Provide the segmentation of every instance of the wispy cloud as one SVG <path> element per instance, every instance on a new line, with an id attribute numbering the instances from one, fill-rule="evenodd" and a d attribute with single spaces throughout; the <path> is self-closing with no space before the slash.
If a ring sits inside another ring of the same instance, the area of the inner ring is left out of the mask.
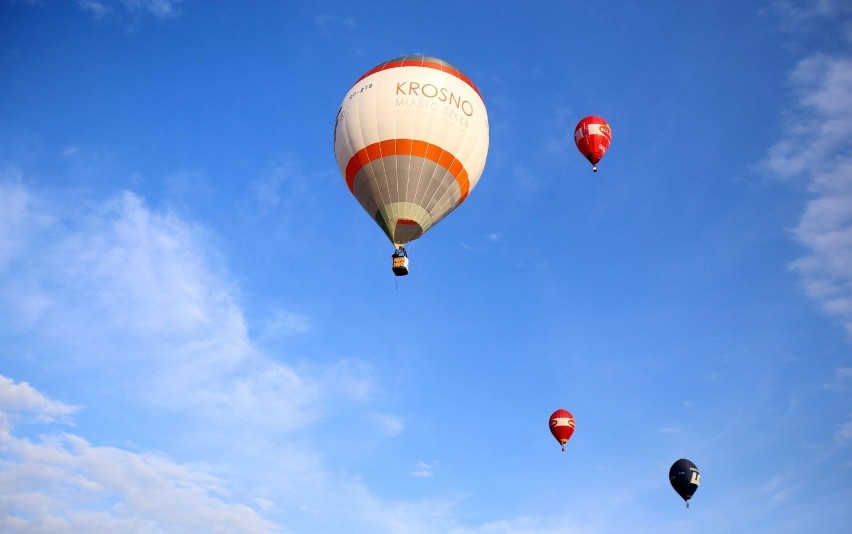
<path id="1" fill-rule="evenodd" d="M 20 249 L 25 242 L 24 236 L 27 226 L 28 213 L 31 201 L 30 196 L 20 183 L 20 173 L 16 171 L 7 171 L 0 175 L 0 270 Z"/>
<path id="2" fill-rule="evenodd" d="M 9 378 L 0 375 L 0 409 L 9 414 L 24 414 L 31 413 L 35 415 L 36 420 L 48 422 L 66 418 L 77 411 L 78 407 L 65 404 L 48 398 L 25 382 L 16 383 Z"/>
<path id="3" fill-rule="evenodd" d="M 180 5 L 183 0 L 77 0 L 77 4 L 81 9 L 90 13 L 96 19 L 102 19 L 108 16 L 117 15 L 115 16 L 128 15 L 134 18 L 145 16 L 150 16 L 161 20 L 178 16 L 181 12 Z"/>
<path id="4" fill-rule="evenodd" d="M 305 377 L 289 366 L 266 357 L 253 344 L 238 300 L 238 288 L 226 281 L 224 266 L 217 265 L 206 232 L 170 213 L 153 211 L 137 196 L 127 192 L 86 213 L 69 214 L 49 228 L 54 237 L 33 234 L 30 222 L 43 216 L 32 205 L 31 194 L 20 186 L 5 184 L 3 190 L 12 192 L 9 209 L 0 219 L 0 243 L 6 243 L 2 257 L 15 257 L 18 269 L 0 273 L 0 306 L 21 330 L 35 329 L 66 345 L 78 368 L 120 365 L 126 372 L 120 375 L 125 392 L 144 398 L 148 404 L 183 410 L 224 423 L 230 421 L 251 422 L 282 430 L 298 428 L 317 417 L 323 373 Z M 13 240 L 17 228 L 25 228 L 41 248 L 26 249 Z M 337 383 L 357 383 L 361 378 L 334 376 Z M 335 368 L 339 374 L 362 372 L 360 367 Z M 310 321 L 302 316 L 290 327 L 301 328 Z M 363 387 L 350 394 L 362 395 Z"/>
<path id="5" fill-rule="evenodd" d="M 162 455 L 139 454 L 118 448 L 97 446 L 74 434 L 55 432 L 43 435 L 36 441 L 15 436 L 11 424 L 5 434 L 0 434 L 3 468 L 0 472 L 0 530 L 7 532 L 100 532 L 109 533 L 175 530 L 184 531 L 207 531 L 213 525 L 226 531 L 243 532 L 273 532 L 279 530 L 247 505 L 233 502 L 223 482 L 200 468 L 177 463 Z M 24 383 L 17 383 L 0 375 L 0 420 L 6 420 L 14 412 L 28 412 L 38 420 L 50 421 L 58 414 L 65 416 L 74 412 L 75 408 L 53 400 Z"/>
<path id="6" fill-rule="evenodd" d="M 70 416 L 77 411 L 78 407 L 51 400 L 33 388 L 27 382 L 17 383 L 0 374 L 0 450 L 2 450 L 4 442 L 10 441 L 13 421 L 30 419 L 40 422 L 50 422 L 59 421 L 70 424 Z"/>
<path id="7" fill-rule="evenodd" d="M 409 474 L 414 477 L 425 478 L 432 477 L 435 469 L 437 465 L 437 462 L 430 462 L 418 461 L 414 468 Z"/>
<path id="8" fill-rule="evenodd" d="M 834 377 L 832 381 L 823 385 L 824 389 L 832 391 L 847 391 L 849 388 L 848 382 L 852 381 L 852 367 L 842 367 L 836 369 Z"/>
<path id="9" fill-rule="evenodd" d="M 828 17 L 835 17 L 850 10 L 849 4 L 843 0 L 819 0 L 812 2 L 800 2 L 793 0 L 775 0 L 768 3 L 762 12 L 772 14 L 777 16 L 780 22 L 782 30 L 789 32 L 799 32 L 809 29 L 809 25 Z"/>
<path id="10" fill-rule="evenodd" d="M 835 442 L 841 445 L 847 445 L 852 442 L 852 415 L 850 415 L 848 420 L 844 423 L 839 426 L 837 431 L 835 434 Z"/>
<path id="11" fill-rule="evenodd" d="M 279 308 L 275 308 L 266 318 L 262 320 L 259 329 L 258 339 L 263 343 L 269 342 L 307 333 L 311 330 L 311 321 L 310 317 L 304 314 Z"/>
<path id="12" fill-rule="evenodd" d="M 397 415 L 381 413 L 372 414 L 372 419 L 377 425 L 380 431 L 385 435 L 389 437 L 396 436 L 404 430 L 405 426 L 404 419 Z"/>
<path id="13" fill-rule="evenodd" d="M 203 465 L 178 462 L 163 453 L 135 452 L 120 447 L 96 445 L 79 435 L 52 429 L 33 440 L 19 436 L 12 425 L 7 425 L 8 432 L 0 434 L 0 530 L 12 532 L 48 532 L 60 534 L 78 532 L 205 532 L 209 531 L 263 533 L 282 532 L 285 527 L 264 517 L 264 513 L 280 513 L 282 507 L 297 510 L 302 517 L 283 522 L 313 525 L 295 531 L 324 531 L 344 529 L 354 532 L 405 532 L 415 534 L 446 532 L 460 534 L 521 532 L 516 527 L 521 524 L 535 532 L 563 531 L 528 519 L 502 520 L 471 528 L 462 527 L 451 515 L 457 499 L 426 499 L 418 501 L 383 501 L 372 495 L 362 483 L 337 474 L 333 477 L 319 473 L 308 479 L 295 478 L 293 470 L 281 470 L 287 464 L 278 460 L 266 464 L 271 474 L 253 473 L 267 481 L 277 481 L 281 485 L 271 499 L 260 495 L 252 497 L 234 493 L 234 488 Z M 8 399 L 10 394 L 27 400 L 14 402 L 17 412 L 26 411 L 36 418 L 46 420 L 59 412 L 71 412 L 70 408 L 25 385 L 0 376 L 0 399 Z M 418 477 L 431 477 L 438 462 L 419 462 L 411 474 Z M 0 402 L 0 421 L 9 421 L 8 402 Z M 303 463 L 305 458 L 295 457 L 292 462 Z M 310 460 L 305 467 L 319 468 Z"/>
<path id="14" fill-rule="evenodd" d="M 806 294 L 820 304 L 825 312 L 841 321 L 852 336 L 852 56 L 815 54 L 801 60 L 789 77 L 797 98 L 795 107 L 789 111 L 784 133 L 779 141 L 771 147 L 763 163 L 770 172 L 782 178 L 805 180 L 813 197 L 807 204 L 798 224 L 792 231 L 793 235 L 809 252 L 791 264 L 791 268 L 800 275 Z M 775 10 L 787 10 L 788 19 L 810 19 L 851 12 L 840 4 L 826 1 L 818 3 L 806 12 L 789 2 L 775 2 Z"/>
<path id="15" fill-rule="evenodd" d="M 95 19 L 101 19 L 114 10 L 105 2 L 101 0 L 78 0 L 78 6 L 85 11 L 90 12 Z"/>
<path id="16" fill-rule="evenodd" d="M 326 31 L 331 31 L 337 28 L 355 29 L 356 23 L 355 19 L 350 16 L 342 16 L 326 14 L 319 14 L 314 17 L 314 21 L 318 28 L 325 32 Z"/>
<path id="17" fill-rule="evenodd" d="M 13 435 L 13 423 L 36 417 L 68 422 L 78 408 L 54 401 L 23 382 L 0 379 L 2 470 L 0 477 L 0 531 L 117 532 L 174 529 L 193 532 L 218 527 L 229 531 L 274 532 L 275 525 L 241 502 L 266 502 L 260 510 L 276 515 L 310 508 L 322 512 L 284 522 L 305 521 L 304 531 L 317 530 L 316 524 L 348 524 L 354 513 L 363 531 L 389 531 L 381 525 L 405 524 L 403 509 L 426 524 L 447 519 L 423 518 L 433 513 L 416 504 L 382 502 L 356 477 L 332 476 L 316 445 L 326 435 L 313 427 L 325 418 L 351 421 L 374 441 L 392 438 L 405 428 L 401 417 L 378 410 L 373 401 L 377 379 L 369 366 L 351 356 L 322 364 L 290 364 L 283 355 L 269 356 L 252 340 L 239 300 L 239 288 L 230 282 L 206 231 L 171 212 L 151 209 L 140 196 L 126 191 L 104 202 L 91 200 L 59 205 L 25 186 L 18 171 L 0 175 L 0 325 L 4 340 L 38 339 L 46 348 L 36 349 L 40 366 L 64 366 L 65 372 L 85 377 L 86 385 L 111 391 L 105 402 L 129 412 L 169 420 L 169 438 L 217 445 L 193 447 L 194 458 L 209 463 L 215 460 L 231 482 L 213 478 L 206 468 L 184 465 L 158 454 L 147 453 L 160 433 L 134 430 L 134 424 L 109 438 L 120 443 L 130 441 L 143 452 L 100 446 L 79 435 L 55 432 L 33 441 Z M 278 310 L 265 323 L 279 336 L 310 332 L 310 316 Z M 85 414 L 103 407 L 89 406 Z"/>
<path id="18" fill-rule="evenodd" d="M 305 200 L 305 192 L 309 190 L 308 181 L 300 170 L 292 163 L 288 161 L 276 163 L 264 171 L 260 177 L 250 183 L 257 209 L 264 213 L 280 209 L 285 212 L 291 211 L 292 206 Z"/>
<path id="19" fill-rule="evenodd" d="M 330 428 L 344 436 L 359 433 L 361 446 L 368 447 L 404 432 L 405 420 L 375 402 L 383 394 L 378 375 L 369 365 L 351 356 L 319 362 L 269 354 L 251 337 L 238 291 L 206 231 L 173 212 L 154 209 L 135 193 L 125 192 L 104 201 L 92 199 L 58 205 L 22 183 L 19 172 L 0 176 L 0 200 L 9 210 L 0 210 L 0 240 L 6 263 L 0 266 L 0 335 L 19 344 L 37 338 L 38 367 L 49 378 L 58 374 L 44 369 L 62 367 L 63 395 L 75 403 L 92 386 L 109 392 L 84 410 L 54 400 L 22 382 L 29 377 L 0 379 L 0 531 L 100 532 L 195 531 L 275 532 L 279 527 L 305 532 L 327 531 L 432 533 L 515 532 L 521 523 L 538 532 L 548 532 L 548 524 L 510 520 L 466 528 L 453 515 L 459 498 L 438 497 L 419 500 L 379 499 L 342 456 L 326 456 Z M 132 415 L 119 429 L 99 431 L 111 441 L 108 447 L 87 436 L 39 427 L 40 438 L 25 437 L 18 426 L 37 416 L 60 423 L 103 414 L 104 404 Z M 279 310 L 266 322 L 277 335 L 311 334 L 311 317 Z M 176 442 L 191 443 L 192 465 L 155 451 L 167 450 Z M 430 476 L 438 464 L 424 462 L 413 469 L 412 476 Z M 87 385 L 77 387 L 74 373 Z"/>

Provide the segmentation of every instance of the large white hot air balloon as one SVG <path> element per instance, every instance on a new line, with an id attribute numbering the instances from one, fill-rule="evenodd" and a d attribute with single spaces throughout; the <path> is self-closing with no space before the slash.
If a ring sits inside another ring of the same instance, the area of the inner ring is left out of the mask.
<path id="1" fill-rule="evenodd" d="M 484 168 L 489 142 L 489 129 L 486 109 L 479 91 L 469 78 L 447 62 L 431 57 L 418 55 L 400 57 L 378 65 L 360 78 L 345 96 L 337 115 L 334 137 L 334 147 L 338 166 L 350 190 L 361 205 L 383 230 L 395 247 L 393 269 L 398 276 L 408 274 L 408 260 L 404 245 L 421 236 L 462 203 L 477 184 Z"/>

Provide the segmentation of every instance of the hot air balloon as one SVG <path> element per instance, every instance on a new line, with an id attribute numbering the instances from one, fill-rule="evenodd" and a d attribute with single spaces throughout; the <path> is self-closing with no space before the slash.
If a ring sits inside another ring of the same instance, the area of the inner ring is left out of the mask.
<path id="1" fill-rule="evenodd" d="M 671 466 L 669 473 L 669 479 L 674 490 L 685 500 L 687 509 L 689 506 L 689 500 L 693 495 L 697 489 L 700 483 L 700 474 L 694 463 L 686 459 L 680 459 Z"/>
<path id="2" fill-rule="evenodd" d="M 574 136 L 575 144 L 584 157 L 592 163 L 594 172 L 597 172 L 597 164 L 603 157 L 611 142 L 612 134 L 610 126 L 603 118 L 596 116 L 587 116 L 578 123 L 575 129 Z"/>
<path id="3" fill-rule="evenodd" d="M 347 93 L 337 114 L 334 135 L 334 149 L 339 169 L 350 191 L 369 215 L 379 226 L 394 246 L 393 271 L 397 276 L 408 275 L 408 258 L 404 245 L 420 237 L 461 204 L 475 187 L 484 169 L 489 143 L 489 127 L 486 109 L 478 89 L 468 77 L 449 63 L 433 57 L 417 55 L 400 57 L 380 64 L 363 75 Z"/>
<path id="4" fill-rule="evenodd" d="M 557 409 L 550 417 L 549 424 L 550 430 L 554 437 L 562 446 L 562 451 L 565 451 L 565 445 L 572 435 L 575 429 L 575 421 L 573 415 L 565 409 Z"/>

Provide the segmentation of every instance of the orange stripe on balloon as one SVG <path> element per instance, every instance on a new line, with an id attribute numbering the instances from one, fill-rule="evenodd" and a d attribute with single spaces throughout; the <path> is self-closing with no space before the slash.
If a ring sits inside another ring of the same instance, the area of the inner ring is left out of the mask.
<path id="1" fill-rule="evenodd" d="M 469 194 L 470 184 L 467 172 L 461 162 L 450 153 L 437 146 L 421 140 L 403 139 L 393 139 L 371 144 L 355 153 L 350 159 L 346 167 L 346 182 L 349 189 L 354 195 L 354 178 L 361 169 L 372 161 L 391 156 L 415 156 L 430 160 L 447 169 L 454 177 L 460 190 L 459 205 L 463 202 Z"/>
<path id="2" fill-rule="evenodd" d="M 376 160 L 382 157 L 382 152 L 380 146 L 381 145 L 377 143 L 367 147 L 367 155 L 368 161 Z"/>

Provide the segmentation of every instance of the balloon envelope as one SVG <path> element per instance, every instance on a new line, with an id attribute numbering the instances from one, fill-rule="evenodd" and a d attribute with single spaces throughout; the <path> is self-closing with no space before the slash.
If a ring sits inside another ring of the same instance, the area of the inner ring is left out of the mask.
<path id="1" fill-rule="evenodd" d="M 362 76 L 347 93 L 337 115 L 334 134 L 334 146 L 338 167 L 349 189 L 361 205 L 397 247 L 418 238 L 461 204 L 477 184 L 484 168 L 489 142 L 489 129 L 486 108 L 478 89 L 468 77 L 447 62 L 429 56 L 403 56 L 380 64 Z"/>
<path id="2" fill-rule="evenodd" d="M 555 439 L 561 444 L 564 452 L 564 445 L 571 437 L 575 429 L 575 421 L 573 415 L 565 409 L 557 409 L 550 417 L 549 424 L 550 430 Z"/>
<path id="3" fill-rule="evenodd" d="M 700 474 L 694 463 L 686 459 L 680 459 L 671 466 L 669 473 L 670 483 L 675 490 L 686 502 L 692 497 L 700 484 Z"/>
<path id="4" fill-rule="evenodd" d="M 582 155 L 591 162 L 595 171 L 596 165 L 603 157 L 611 142 L 612 136 L 612 132 L 610 126 L 603 118 L 596 116 L 587 116 L 580 121 L 575 128 L 574 136 L 575 144 Z"/>

